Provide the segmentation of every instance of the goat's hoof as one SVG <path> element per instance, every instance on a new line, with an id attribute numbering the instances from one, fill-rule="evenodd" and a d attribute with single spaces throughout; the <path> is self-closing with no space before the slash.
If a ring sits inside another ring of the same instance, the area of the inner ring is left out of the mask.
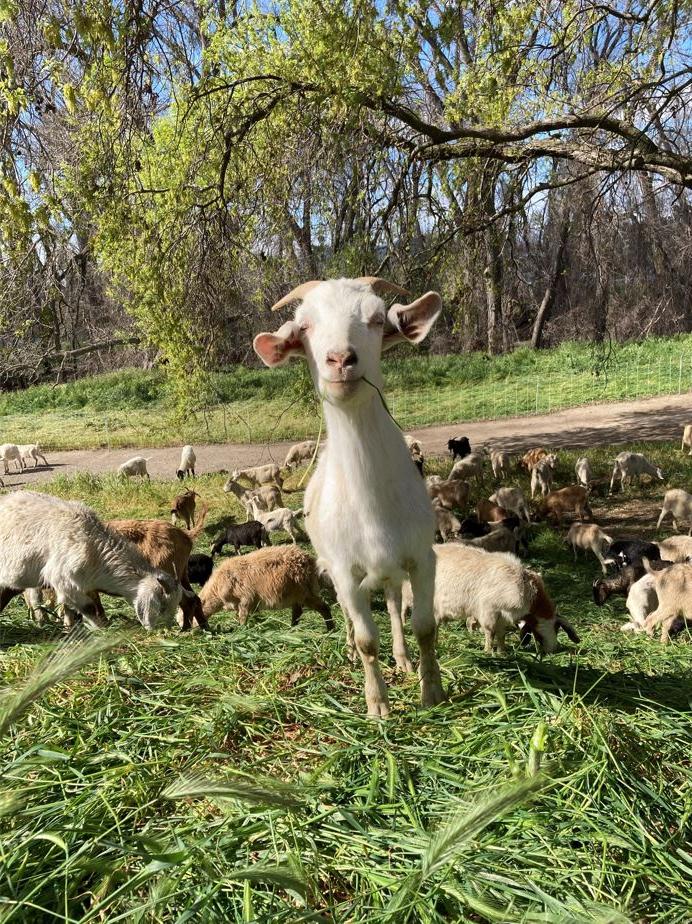
<path id="1" fill-rule="evenodd" d="M 408 673 L 414 673 L 415 670 L 411 662 L 407 656 L 395 656 L 395 661 L 397 669 L 403 672 Z"/>
<path id="2" fill-rule="evenodd" d="M 368 703 L 368 713 L 367 711 L 368 718 L 377 719 L 387 718 L 389 716 L 390 710 L 387 700 L 386 699 L 381 701 L 372 701 Z"/>
<path id="3" fill-rule="evenodd" d="M 421 705 L 425 708 L 436 706 L 446 702 L 446 695 L 444 690 L 440 681 L 430 682 L 424 685 L 421 694 Z"/>

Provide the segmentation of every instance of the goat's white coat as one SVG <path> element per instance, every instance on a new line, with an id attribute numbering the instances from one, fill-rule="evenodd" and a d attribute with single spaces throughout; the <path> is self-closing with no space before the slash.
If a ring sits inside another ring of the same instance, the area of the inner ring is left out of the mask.
<path id="1" fill-rule="evenodd" d="M 300 528 L 297 520 L 302 514 L 302 510 L 293 510 L 289 508 L 283 507 L 276 508 L 270 511 L 262 510 L 258 504 L 254 496 L 251 500 L 252 511 L 254 518 L 264 526 L 268 533 L 272 532 L 285 531 L 291 538 L 293 543 L 296 544 L 297 537 L 300 533 Z"/>
<path id="2" fill-rule="evenodd" d="M 168 575 L 152 567 L 136 546 L 106 527 L 92 510 L 80 503 L 31 492 L 19 491 L 0 498 L 0 608 L 8 602 L 5 590 L 18 591 L 45 586 L 55 589 L 58 604 L 83 613 L 88 619 L 94 611 L 90 593 L 98 591 L 127 599 L 134 607 L 138 618 L 146 629 L 154 628 L 160 621 L 172 624 L 181 596 L 180 585 Z"/>
<path id="3" fill-rule="evenodd" d="M 5 474 L 9 474 L 9 462 L 14 461 L 19 472 L 23 468 L 23 464 L 19 447 L 15 444 L 2 444 L 0 447 L 0 458 L 3 462 Z"/>
<path id="4" fill-rule="evenodd" d="M 593 472 L 589 461 L 587 457 L 580 457 L 575 464 L 575 471 L 577 478 L 577 483 L 582 486 L 588 488 L 593 478 Z"/>
<path id="5" fill-rule="evenodd" d="M 676 530 L 679 528 L 678 521 L 682 521 L 689 525 L 689 534 L 692 534 L 692 495 L 681 489 L 671 489 L 665 492 L 661 511 L 656 528 L 659 530 L 665 518 L 670 515 L 672 518 L 673 526 Z"/>
<path id="6" fill-rule="evenodd" d="M 183 475 L 195 476 L 196 455 L 192 446 L 190 445 L 184 445 L 181 451 L 181 456 L 178 471 L 183 472 Z"/>
<path id="7" fill-rule="evenodd" d="M 489 501 L 520 517 L 524 517 L 530 523 L 530 515 L 526 501 L 521 488 L 517 487 L 501 487 L 489 497 Z"/>
<path id="8" fill-rule="evenodd" d="M 657 543 L 663 560 L 679 563 L 686 562 L 688 558 L 692 558 L 692 536 L 688 536 L 678 535 L 669 537 Z"/>
<path id="9" fill-rule="evenodd" d="M 39 459 L 41 459 L 43 464 L 47 466 L 48 464 L 39 444 L 33 444 L 18 445 L 23 469 L 26 467 L 26 460 L 33 459 L 34 463 L 34 467 L 37 467 Z"/>
<path id="10" fill-rule="evenodd" d="M 687 447 L 689 447 L 689 455 L 692 455 L 692 424 L 688 424 L 684 426 L 682 439 L 681 450 L 682 452 Z"/>
<path id="11" fill-rule="evenodd" d="M 490 458 L 493 475 L 496 478 L 501 476 L 504 477 L 509 473 L 512 461 L 512 455 L 507 451 L 491 449 L 490 454 Z"/>
<path id="12" fill-rule="evenodd" d="M 252 484 L 257 486 L 274 482 L 280 487 L 284 486 L 280 471 L 280 465 L 273 463 L 263 465 L 239 470 L 234 470 L 231 474 L 231 480 L 236 481 L 243 477 Z"/>
<path id="13" fill-rule="evenodd" d="M 556 459 L 555 455 L 549 454 L 538 461 L 533 467 L 531 473 L 531 498 L 534 498 L 536 490 L 539 488 L 542 496 L 546 496 L 552 489 L 554 470 Z"/>
<path id="14" fill-rule="evenodd" d="M 577 521 L 571 525 L 567 535 L 567 542 L 572 546 L 575 563 L 577 559 L 577 549 L 591 550 L 601 565 L 603 574 L 607 574 L 607 569 L 604 554 L 607 548 L 614 540 L 595 524 L 585 524 Z"/>
<path id="15" fill-rule="evenodd" d="M 615 480 L 618 476 L 620 480 L 620 487 L 624 490 L 626 480 L 631 481 L 635 476 L 639 481 L 642 474 L 647 474 L 660 480 L 665 480 L 661 468 L 650 462 L 643 454 L 624 451 L 616 456 L 612 473 L 609 491 L 612 493 Z"/>
<path id="16" fill-rule="evenodd" d="M 307 440 L 290 447 L 286 456 L 284 463 L 284 468 L 290 468 L 298 465 L 302 462 L 310 460 L 314 454 L 318 443 L 314 440 Z"/>
<path id="17" fill-rule="evenodd" d="M 133 477 L 138 476 L 150 478 L 147 468 L 148 459 L 140 456 L 136 456 L 121 464 L 118 468 L 118 474 L 128 477 Z"/>
<path id="18" fill-rule="evenodd" d="M 401 581 L 409 574 L 414 586 L 415 607 L 412 624 L 421 652 L 420 673 L 423 705 L 434 705 L 444 699 L 435 652 L 435 626 L 432 611 L 435 560 L 432 550 L 435 520 L 423 480 L 412 464 L 406 443 L 380 397 L 384 387 L 380 361 L 381 349 L 403 339 L 421 341 L 440 312 L 440 297 L 431 292 L 407 306 L 394 305 L 386 314 L 383 302 L 366 281 L 341 279 L 316 284 L 305 296 L 294 317 L 274 334 L 259 334 L 255 339 L 255 349 L 268 366 L 283 362 L 292 354 L 306 357 L 316 389 L 322 399 L 328 440 L 307 488 L 304 503 L 306 529 L 319 557 L 332 577 L 339 601 L 353 629 L 355 646 L 364 668 L 366 700 L 370 716 L 385 716 L 389 710 L 386 689 L 378 663 L 378 632 L 371 613 L 370 589 L 384 587 L 392 626 L 394 656 L 399 667 L 411 669 L 400 620 Z"/>
<path id="19" fill-rule="evenodd" d="M 630 620 L 620 627 L 622 632 L 644 632 L 646 619 L 658 606 L 658 601 L 654 576 L 650 574 L 646 574 L 633 584 L 628 593 L 626 601 L 626 607 L 630 615 Z"/>

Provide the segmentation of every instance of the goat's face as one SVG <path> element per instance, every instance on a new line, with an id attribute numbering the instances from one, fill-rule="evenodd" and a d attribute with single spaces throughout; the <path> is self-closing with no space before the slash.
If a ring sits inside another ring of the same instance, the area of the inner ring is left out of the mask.
<path id="1" fill-rule="evenodd" d="M 293 320 L 286 323 L 275 333 L 261 333 L 254 339 L 254 348 L 265 364 L 271 366 L 282 364 L 292 356 L 303 356 L 308 361 L 315 386 L 321 397 L 332 404 L 353 404 L 372 400 L 376 393 L 373 385 L 381 388 L 380 353 L 401 341 L 420 342 L 427 334 L 442 308 L 437 293 L 430 292 L 408 306 L 395 304 L 387 312 L 383 301 L 373 290 L 378 282 L 341 279 L 301 286 L 290 296 L 303 299 Z M 278 306 L 292 299 L 288 295 Z"/>
<path id="2" fill-rule="evenodd" d="M 169 574 L 159 571 L 152 575 L 147 575 L 140 583 L 134 605 L 136 614 L 143 627 L 149 631 L 161 626 L 169 626 L 173 624 L 182 594 L 182 589 L 178 581 Z"/>

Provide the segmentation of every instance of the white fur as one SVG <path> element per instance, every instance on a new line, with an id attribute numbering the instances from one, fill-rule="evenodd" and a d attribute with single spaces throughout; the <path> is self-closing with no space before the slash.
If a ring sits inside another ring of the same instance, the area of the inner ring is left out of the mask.
<path id="1" fill-rule="evenodd" d="M 642 474 L 647 474 L 660 480 L 665 480 L 660 468 L 652 463 L 642 454 L 625 451 L 619 454 L 615 460 L 609 489 L 612 494 L 615 479 L 619 477 L 621 489 L 624 489 L 626 480 L 631 482 L 634 477 L 639 481 Z"/>
<path id="2" fill-rule="evenodd" d="M 302 462 L 310 460 L 314 454 L 317 446 L 317 442 L 313 440 L 308 440 L 291 446 L 286 456 L 284 463 L 284 467 L 288 469 L 298 465 Z"/>
<path id="3" fill-rule="evenodd" d="M 684 426 L 682 439 L 681 452 L 687 447 L 689 447 L 689 455 L 692 455 L 692 424 L 688 424 Z"/>
<path id="4" fill-rule="evenodd" d="M 589 461 L 587 457 L 580 457 L 575 464 L 575 471 L 577 478 L 577 483 L 580 485 L 588 488 L 593 478 L 593 473 Z"/>
<path id="5" fill-rule="evenodd" d="M 283 487 L 283 482 L 280 472 L 280 468 L 278 464 L 271 463 L 265 465 L 248 468 L 241 470 L 234 470 L 231 474 L 231 480 L 236 481 L 243 477 L 252 484 L 258 486 L 263 484 L 276 483 L 279 487 Z"/>
<path id="6" fill-rule="evenodd" d="M 479 452 L 474 452 L 455 462 L 449 475 L 449 479 L 454 479 L 467 480 L 471 478 L 482 480 L 482 471 L 485 455 Z"/>
<path id="7" fill-rule="evenodd" d="M 42 452 L 39 444 L 27 444 L 18 446 L 21 458 L 22 466 L 24 469 L 26 466 L 25 462 L 29 459 L 34 459 L 34 467 L 38 467 L 38 460 L 41 459 L 43 464 L 47 466 L 48 464 L 46 459 Z"/>
<path id="8" fill-rule="evenodd" d="M 16 444 L 2 444 L 0 447 L 0 458 L 3 462 L 4 468 L 4 474 L 9 474 L 9 462 L 14 461 L 18 471 L 22 470 L 23 466 L 20 450 Z"/>
<path id="9" fill-rule="evenodd" d="M 133 477 L 138 476 L 150 478 L 147 468 L 148 459 L 140 456 L 136 456 L 121 464 L 118 468 L 118 474 L 127 477 Z"/>
<path id="10" fill-rule="evenodd" d="M 196 455 L 192 446 L 190 445 L 185 445 L 181 451 L 181 456 L 178 471 L 181 471 L 185 475 L 195 476 Z"/>
<path id="11" fill-rule="evenodd" d="M 501 476 L 504 477 L 509 473 L 512 461 L 512 455 L 505 451 L 492 449 L 490 452 L 490 458 L 493 475 L 496 478 Z"/>
<path id="12" fill-rule="evenodd" d="M 413 465 L 403 436 L 386 409 L 381 396 L 384 386 L 380 363 L 381 349 L 406 339 L 417 342 L 425 336 L 440 310 L 439 296 L 431 292 L 407 306 L 395 305 L 388 311 L 367 281 L 342 279 L 319 283 L 306 294 L 292 321 L 287 322 L 274 334 L 259 334 L 254 341 L 256 351 L 269 366 L 285 361 L 292 354 L 306 357 L 318 396 L 322 399 L 328 440 L 305 494 L 305 523 L 310 539 L 333 580 L 365 672 L 365 692 L 369 715 L 384 716 L 389 710 L 386 688 L 378 662 L 378 631 L 371 612 L 370 589 L 384 587 L 392 626 L 394 655 L 398 666 L 411 670 L 400 619 L 400 587 L 406 574 L 413 580 L 415 602 L 412 626 L 420 646 L 422 704 L 433 705 L 444 699 L 435 652 L 435 627 L 432 610 L 435 559 L 433 554 L 434 516 L 423 480 Z"/>
<path id="13" fill-rule="evenodd" d="M 689 534 L 692 534 L 692 495 L 681 489 L 670 489 L 665 493 L 661 511 L 657 524 L 657 529 L 660 529 L 662 523 L 669 514 L 672 518 L 673 526 L 676 530 L 679 528 L 678 521 L 682 521 L 689 525 Z"/>
<path id="14" fill-rule="evenodd" d="M 534 498 L 536 490 L 539 488 L 542 496 L 546 496 L 552 489 L 554 471 L 554 467 L 556 463 L 556 456 L 553 454 L 549 454 L 539 460 L 532 469 L 531 474 L 531 498 Z"/>
<path id="15" fill-rule="evenodd" d="M 82 504 L 31 492 L 20 491 L 0 498 L 0 591 L 7 589 L 17 591 L 46 586 L 54 588 L 58 603 L 89 618 L 93 613 L 93 601 L 90 595 L 97 591 L 127 599 L 134 607 L 138 618 L 145 628 L 152 629 L 160 622 L 172 624 L 181 596 L 180 585 L 168 575 L 152 567 L 135 546 L 106 527 L 92 510 Z"/>
<path id="16" fill-rule="evenodd" d="M 663 560 L 679 563 L 686 562 L 688 558 L 692 557 L 692 537 L 679 535 L 670 537 L 657 543 Z"/>
<path id="17" fill-rule="evenodd" d="M 523 517 L 530 523 L 530 516 L 527 504 L 522 491 L 520 487 L 502 487 L 490 496 L 489 500 L 519 517 Z"/>
<path id="18" fill-rule="evenodd" d="M 291 538 L 294 545 L 300 532 L 300 528 L 296 520 L 302 515 L 302 510 L 293 510 L 289 508 L 283 507 L 276 508 L 270 511 L 265 511 L 260 508 L 255 497 L 251 499 L 253 518 L 263 524 L 268 533 L 282 531 L 286 532 Z"/>
<path id="19" fill-rule="evenodd" d="M 629 621 L 621 626 L 621 632 L 644 632 L 647 616 L 656 609 L 658 602 L 655 586 L 655 580 L 653 574 L 646 574 L 633 584 L 628 593 L 626 601 L 626 607 L 631 617 Z"/>
<path id="20" fill-rule="evenodd" d="M 644 558 L 644 565 L 652 578 L 658 600 L 657 608 L 648 615 L 645 621 L 645 628 L 648 634 L 653 637 L 656 626 L 661 623 L 661 640 L 665 645 L 669 640 L 669 631 L 676 618 L 680 615 L 689 620 L 692 616 L 692 565 L 679 563 L 660 571 L 649 571 L 648 561 Z"/>

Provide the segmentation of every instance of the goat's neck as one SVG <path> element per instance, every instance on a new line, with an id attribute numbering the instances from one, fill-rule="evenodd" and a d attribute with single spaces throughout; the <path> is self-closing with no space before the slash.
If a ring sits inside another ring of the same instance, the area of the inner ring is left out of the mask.
<path id="1" fill-rule="evenodd" d="M 98 577 L 98 590 L 108 594 L 122 597 L 132 603 L 137 595 L 140 582 L 150 568 L 145 560 L 138 561 L 140 554 L 137 547 L 123 539 L 124 550 L 120 543 L 112 544 L 107 538 L 102 544 L 101 555 L 97 571 Z"/>
<path id="2" fill-rule="evenodd" d="M 381 474 L 390 480 L 391 474 L 409 454 L 397 426 L 384 406 L 378 394 L 370 400 L 354 407 L 324 404 L 324 410 L 328 441 L 327 453 L 330 463 L 338 465 L 341 469 L 354 475 L 366 471 L 370 477 Z"/>

